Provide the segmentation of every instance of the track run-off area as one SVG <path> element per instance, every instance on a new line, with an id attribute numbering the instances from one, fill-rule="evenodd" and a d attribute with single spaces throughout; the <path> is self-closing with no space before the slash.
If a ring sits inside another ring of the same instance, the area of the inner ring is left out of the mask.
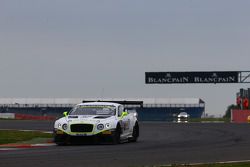
<path id="1" fill-rule="evenodd" d="M 0 151 L 0 167 L 11 166 L 18 166 L 32 167 L 47 166 L 75 166 L 111 167 L 122 166 L 145 166 L 156 165 L 179 164 L 202 163 L 209 163 L 227 161 L 241 161 L 250 160 L 250 124 L 213 123 L 177 123 L 155 122 L 140 122 L 140 136 L 137 143 L 127 143 L 116 145 L 103 144 L 93 145 L 54 146 L 25 149 Z M 53 131 L 53 121 L 0 120 L 0 129 L 38 130 L 47 131 Z"/>

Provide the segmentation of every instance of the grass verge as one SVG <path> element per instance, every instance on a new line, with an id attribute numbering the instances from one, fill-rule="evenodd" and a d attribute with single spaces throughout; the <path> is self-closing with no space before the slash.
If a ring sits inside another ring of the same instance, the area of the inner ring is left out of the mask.
<path id="1" fill-rule="evenodd" d="M 25 131 L 7 130 L 1 130 L 0 133 L 0 144 L 18 143 L 22 143 L 26 141 L 31 141 L 37 139 L 35 138 L 42 139 L 47 139 L 52 138 L 52 134 L 40 132 L 38 131 Z"/>
<path id="2" fill-rule="evenodd" d="M 188 121 L 191 122 L 222 122 L 229 123 L 231 120 L 228 118 L 192 118 Z"/>

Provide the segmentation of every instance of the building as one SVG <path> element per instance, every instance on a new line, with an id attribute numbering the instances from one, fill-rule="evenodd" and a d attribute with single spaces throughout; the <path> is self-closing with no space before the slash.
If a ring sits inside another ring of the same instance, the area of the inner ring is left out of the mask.
<path id="1" fill-rule="evenodd" d="M 250 88 L 246 89 L 240 89 L 240 91 L 236 93 L 236 101 L 237 109 L 233 109 L 231 112 L 231 122 L 238 123 L 245 123 L 249 122 L 248 118 L 250 115 L 250 108 L 249 104 L 250 96 Z"/>

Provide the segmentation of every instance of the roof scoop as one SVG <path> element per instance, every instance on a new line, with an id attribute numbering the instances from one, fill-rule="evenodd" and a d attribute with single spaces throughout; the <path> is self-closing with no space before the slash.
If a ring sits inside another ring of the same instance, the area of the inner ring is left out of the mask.
<path id="1" fill-rule="evenodd" d="M 79 117 L 77 116 L 68 116 L 68 118 L 74 118 L 72 119 L 76 118 L 75 119 Z"/>
<path id="2" fill-rule="evenodd" d="M 111 117 L 109 116 L 97 116 L 93 118 L 97 119 L 105 119 Z"/>

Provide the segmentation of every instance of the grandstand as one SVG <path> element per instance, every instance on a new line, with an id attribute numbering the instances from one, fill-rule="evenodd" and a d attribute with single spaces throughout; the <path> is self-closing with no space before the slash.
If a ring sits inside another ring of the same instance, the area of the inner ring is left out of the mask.
<path id="1" fill-rule="evenodd" d="M 53 116 L 60 117 L 64 111 L 69 111 L 74 105 L 82 102 L 83 101 L 107 101 L 126 102 L 125 107 L 129 110 L 135 110 L 138 112 L 138 116 L 139 120 L 148 121 L 171 121 L 181 112 L 185 112 L 189 114 L 191 118 L 200 118 L 203 114 L 205 110 L 205 102 L 198 98 L 111 98 L 99 99 L 87 98 L 89 99 L 81 98 L 0 98 L 0 113 L 10 113 L 27 114 L 41 116 Z M 138 103 L 131 103 L 133 102 L 140 102 Z"/>

